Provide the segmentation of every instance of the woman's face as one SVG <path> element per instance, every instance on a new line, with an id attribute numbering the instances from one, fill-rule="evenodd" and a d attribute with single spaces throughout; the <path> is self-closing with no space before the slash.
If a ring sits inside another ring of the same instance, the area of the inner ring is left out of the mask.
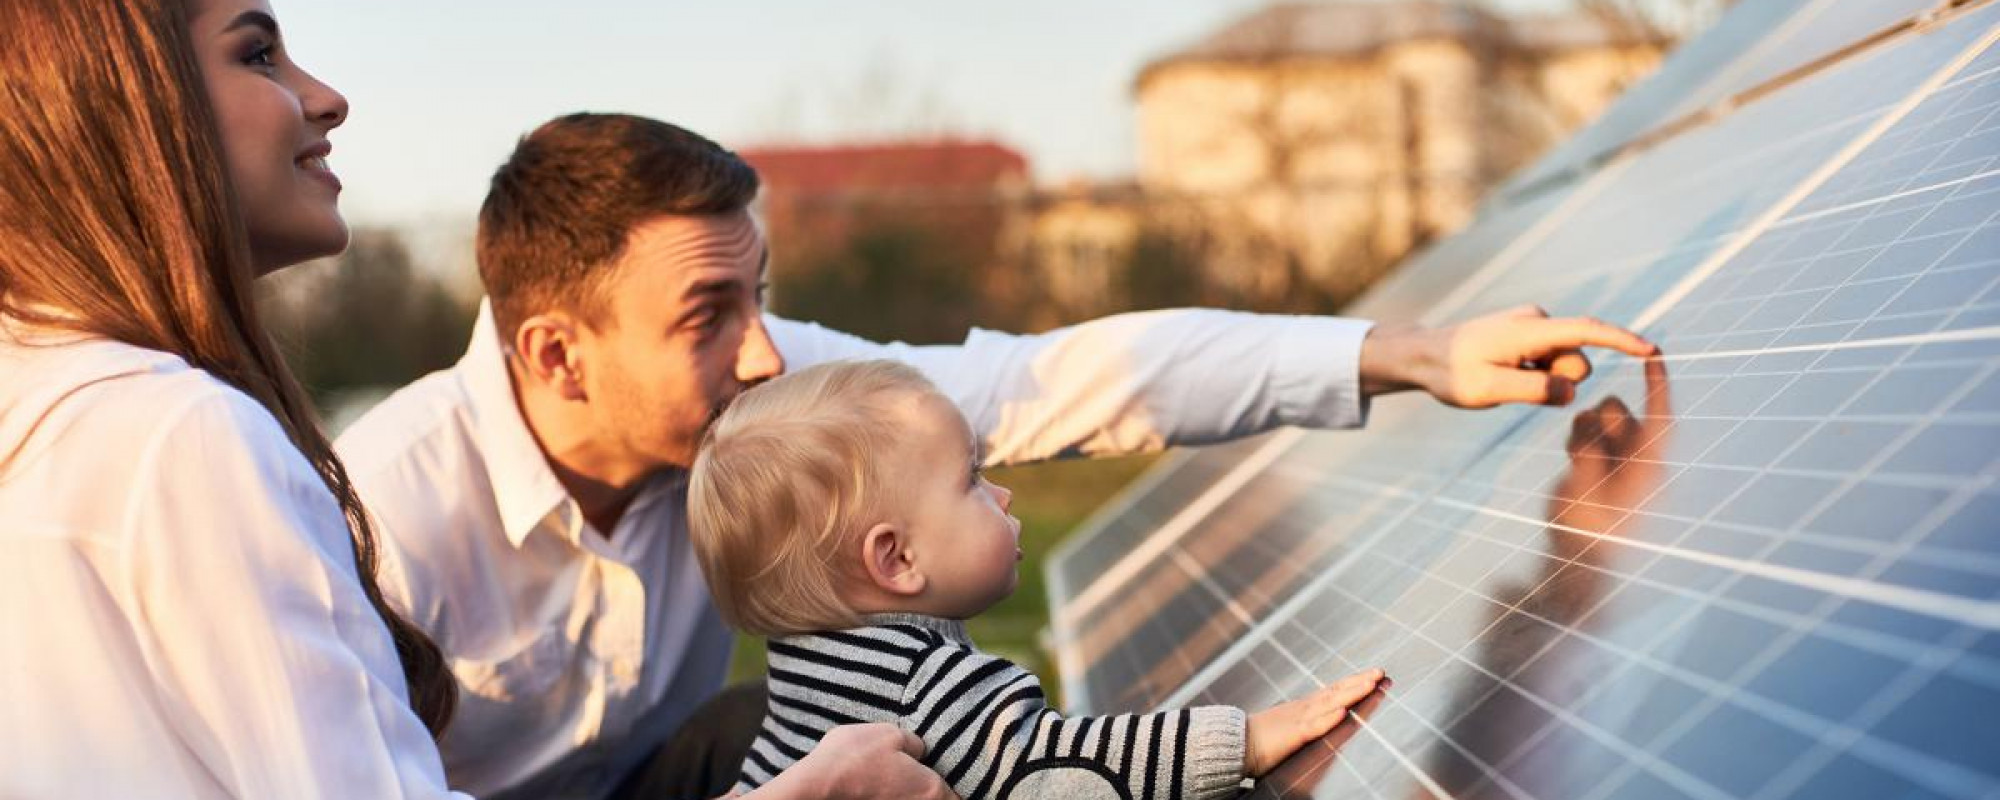
<path id="1" fill-rule="evenodd" d="M 265 0 L 190 0 L 192 36 L 209 97 L 216 113 L 228 174 L 246 221 L 254 265 L 260 275 L 295 263 L 340 252 L 347 244 L 348 232 L 336 206 L 341 184 L 327 164 L 329 131 L 344 122 L 348 109 L 346 98 L 297 67 L 285 50 L 274 15 Z"/>

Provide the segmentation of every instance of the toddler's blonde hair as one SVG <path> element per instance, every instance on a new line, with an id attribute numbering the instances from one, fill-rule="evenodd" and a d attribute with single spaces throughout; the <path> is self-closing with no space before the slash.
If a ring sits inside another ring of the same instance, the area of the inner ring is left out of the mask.
<path id="1" fill-rule="evenodd" d="M 847 361 L 818 365 L 747 390 L 712 424 L 694 461 L 688 491 L 693 547 L 723 618 L 737 629 L 756 635 L 771 636 L 857 627 L 862 621 L 838 591 L 843 581 L 862 578 L 859 550 L 849 547 L 884 516 L 882 461 L 894 445 L 901 422 L 895 407 L 913 397 L 938 390 L 916 369 L 894 361 Z"/>

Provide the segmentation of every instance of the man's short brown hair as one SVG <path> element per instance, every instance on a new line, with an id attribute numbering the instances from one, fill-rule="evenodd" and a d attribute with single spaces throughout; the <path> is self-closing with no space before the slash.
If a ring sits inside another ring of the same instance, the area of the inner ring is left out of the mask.
<path id="1" fill-rule="evenodd" d="M 627 114 L 577 113 L 550 120 L 525 137 L 494 174 L 479 216 L 476 263 L 503 335 L 509 337 L 525 319 L 551 309 L 567 310 L 592 323 L 599 320 L 604 309 L 603 286 L 634 227 L 661 216 L 726 214 L 746 210 L 760 187 L 757 174 L 747 162 L 709 139 L 669 123 Z"/>

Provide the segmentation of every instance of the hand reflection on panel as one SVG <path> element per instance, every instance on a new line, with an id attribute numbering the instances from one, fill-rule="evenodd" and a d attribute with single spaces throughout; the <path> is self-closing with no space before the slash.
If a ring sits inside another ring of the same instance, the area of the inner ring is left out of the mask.
<path id="1" fill-rule="evenodd" d="M 1672 421 L 1671 401 L 1664 362 L 1652 359 L 1645 364 L 1646 396 L 1643 415 L 1635 417 L 1626 403 L 1614 396 L 1575 416 L 1567 443 L 1568 471 L 1551 487 L 1544 557 L 1525 580 L 1480 589 L 1505 609 L 1479 639 L 1473 659 L 1484 673 L 1507 681 L 1498 687 L 1492 679 L 1469 679 L 1448 714 L 1462 714 L 1444 729 L 1445 737 L 1485 763 L 1483 768 L 1441 742 L 1435 745 L 1431 775 L 1444 789 L 1461 798 L 1514 796 L 1486 771 L 1527 796 L 1540 798 L 1581 797 L 1617 765 L 1585 756 L 1577 746 L 1580 733 L 1557 720 L 1530 696 L 1567 709 L 1602 677 L 1604 666 L 1574 641 L 1558 646 L 1566 628 L 1588 633 L 1602 618 L 1590 616 L 1615 581 L 1604 569 L 1624 548 L 1618 544 L 1643 518 L 1634 512 L 1660 487 Z"/>

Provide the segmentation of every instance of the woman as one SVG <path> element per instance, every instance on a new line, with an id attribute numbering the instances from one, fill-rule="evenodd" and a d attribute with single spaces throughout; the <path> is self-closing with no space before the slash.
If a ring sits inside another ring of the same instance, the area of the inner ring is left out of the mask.
<path id="1" fill-rule="evenodd" d="M 348 480 L 249 300 L 254 276 L 342 250 L 346 242 L 325 136 L 345 119 L 345 99 L 291 64 L 264 0 L 0 0 L 0 271 L 0 642 L 0 797 L 427 797 L 447 795 L 432 739 L 449 720 L 455 689 L 435 646 L 385 605 L 376 587 L 373 535 Z"/>

